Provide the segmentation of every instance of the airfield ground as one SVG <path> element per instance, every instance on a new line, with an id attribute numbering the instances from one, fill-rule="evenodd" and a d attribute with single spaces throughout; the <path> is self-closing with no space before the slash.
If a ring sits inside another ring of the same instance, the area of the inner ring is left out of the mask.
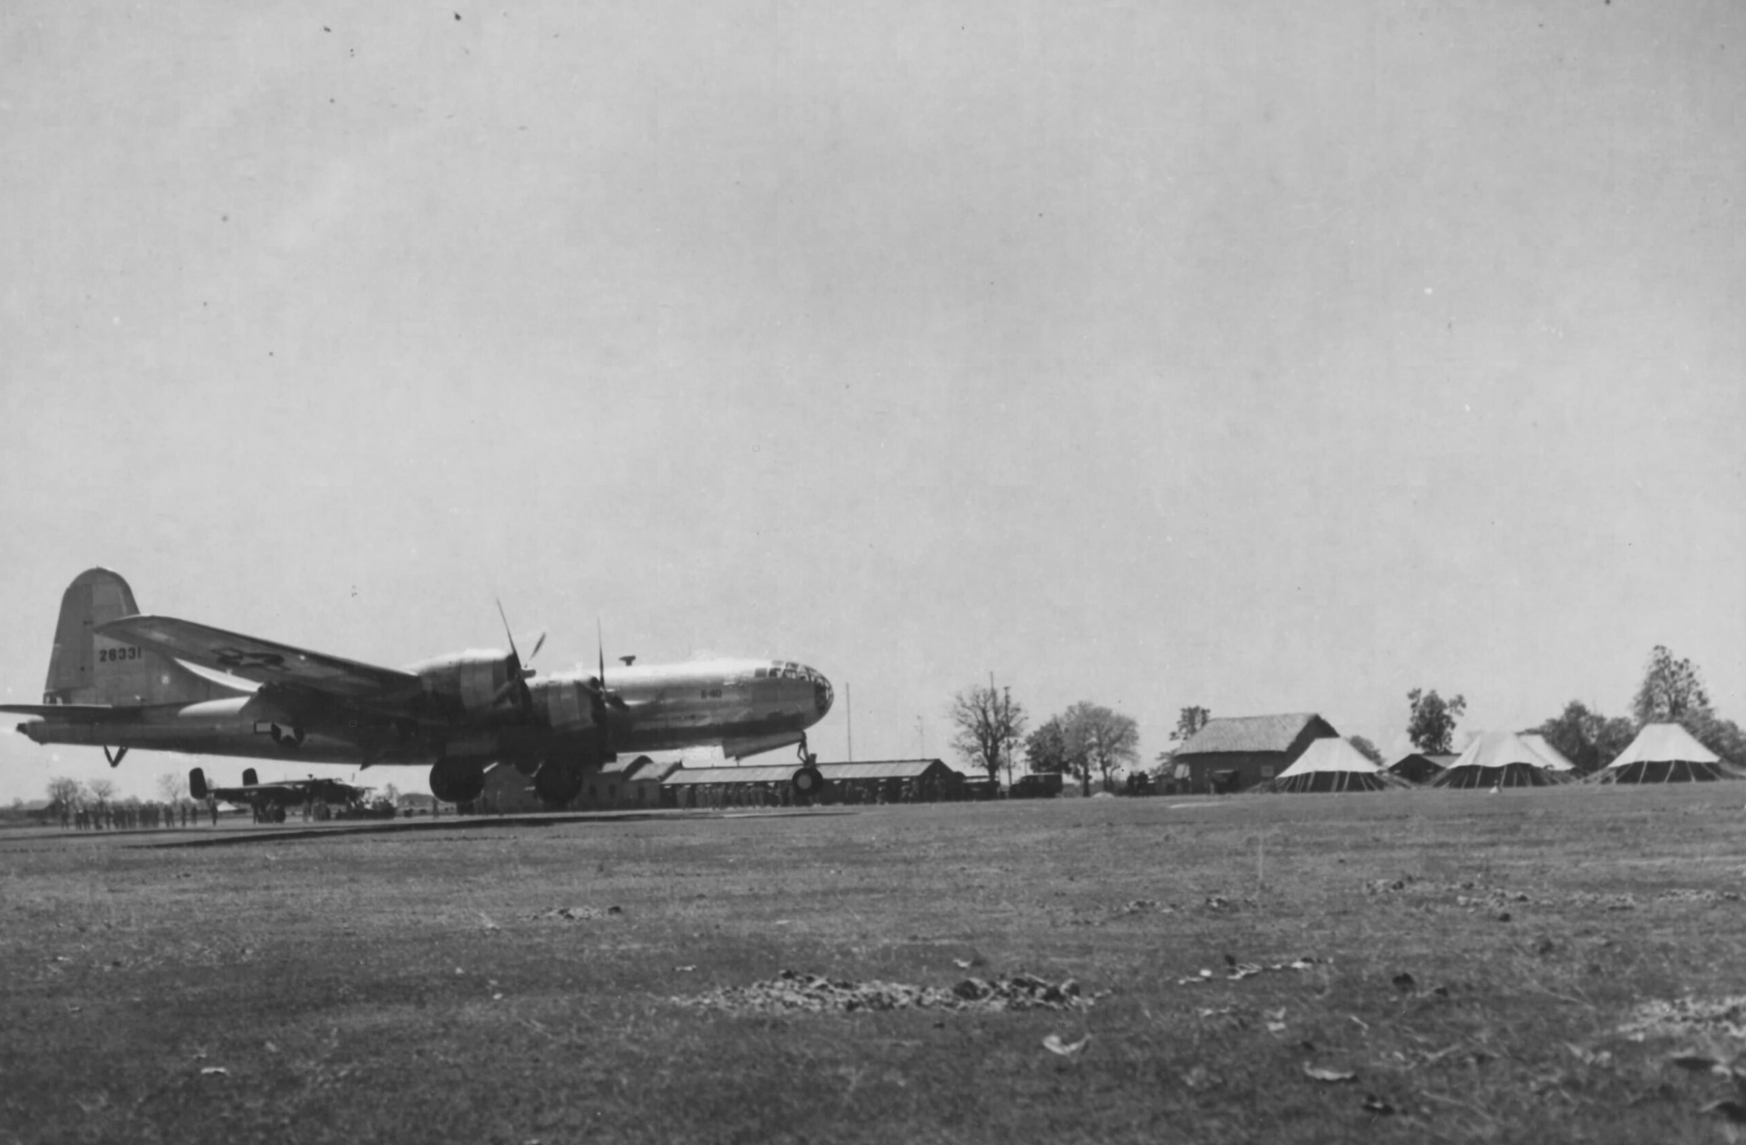
<path id="1" fill-rule="evenodd" d="M 302 835 L 287 827 L 248 828 L 249 845 L 166 846 L 236 836 L 236 829 L 96 835 L 17 830 L 0 836 L 0 1141 L 818 1141 L 1722 1141 L 1734 1133 L 1739 1084 L 1681 1052 L 1721 1059 L 1746 1048 L 1746 783 L 1667 788 L 946 804 L 738 817 L 686 815 Z M 1089 1006 L 1068 1009 L 734 1010 L 736 992 L 784 971 L 939 989 L 1026 972 L 1052 983 L 1074 978 Z"/>

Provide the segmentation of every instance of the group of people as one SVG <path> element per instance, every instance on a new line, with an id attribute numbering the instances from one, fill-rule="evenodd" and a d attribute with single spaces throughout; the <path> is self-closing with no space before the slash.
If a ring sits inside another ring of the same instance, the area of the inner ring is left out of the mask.
<path id="1" fill-rule="evenodd" d="M 60 820 L 63 830 L 128 830 L 183 827 L 198 823 L 202 807 L 184 800 L 173 804 L 154 803 L 134 804 L 118 804 L 100 803 L 94 805 L 71 807 L 63 804 L 60 809 Z M 213 824 L 217 824 L 217 804 L 210 801 L 206 806 Z"/>

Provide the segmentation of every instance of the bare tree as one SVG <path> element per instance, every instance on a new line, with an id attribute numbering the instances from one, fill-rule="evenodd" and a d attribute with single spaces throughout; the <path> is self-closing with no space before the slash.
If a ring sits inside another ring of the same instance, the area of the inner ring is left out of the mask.
<path id="1" fill-rule="evenodd" d="M 1132 718 L 1088 701 L 1082 701 L 1069 707 L 1060 718 L 1069 748 L 1069 757 L 1076 764 L 1074 770 L 1081 780 L 1083 796 L 1090 796 L 1090 776 L 1094 769 L 1099 773 L 1105 791 L 1111 787 L 1113 771 L 1119 766 L 1136 762 L 1138 758 L 1138 728 Z"/>
<path id="2" fill-rule="evenodd" d="M 155 780 L 156 791 L 161 800 L 173 806 L 179 802 L 183 793 L 182 780 L 179 774 L 173 771 L 166 771 L 158 774 Z"/>
<path id="3" fill-rule="evenodd" d="M 1007 768 L 1010 784 L 1012 756 L 1025 731 L 1028 718 L 1021 704 L 1011 698 L 1009 689 L 996 689 L 992 683 L 986 687 L 977 685 L 961 690 L 954 698 L 948 714 L 955 729 L 951 747 L 967 762 L 985 771 L 991 781 L 995 781 L 1002 766 Z"/>
<path id="4" fill-rule="evenodd" d="M 113 799 L 117 790 L 114 781 L 107 778 L 100 778 L 89 781 L 86 785 L 86 789 L 94 800 L 101 806 L 107 806 Z"/>
<path id="5" fill-rule="evenodd" d="M 84 801 L 85 789 L 78 780 L 63 776 L 50 779 L 47 790 L 49 796 L 51 809 L 59 812 L 62 808 L 69 810 L 77 807 Z"/>

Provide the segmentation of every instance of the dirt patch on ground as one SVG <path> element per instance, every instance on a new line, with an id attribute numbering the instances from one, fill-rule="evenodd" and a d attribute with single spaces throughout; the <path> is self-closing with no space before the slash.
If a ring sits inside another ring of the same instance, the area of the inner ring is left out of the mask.
<path id="1" fill-rule="evenodd" d="M 1636 1007 L 1627 1021 L 1619 1027 L 1618 1032 L 1637 1041 L 1647 1037 L 1723 1036 L 1746 1041 L 1746 994 L 1706 999 L 1687 997 L 1670 1001 L 1652 1000 Z"/>
<path id="2" fill-rule="evenodd" d="M 932 1009 L 990 1011 L 1017 1010 L 1075 1010 L 1090 1007 L 1091 1000 L 1082 996 L 1078 984 L 1070 978 L 1057 984 L 1023 973 L 996 979 L 966 978 L 949 989 L 880 981 L 854 982 L 785 970 L 775 978 L 742 987 L 720 987 L 695 996 L 673 998 L 682 1006 L 740 1014 L 757 1013 L 889 1011 L 907 1009 Z"/>

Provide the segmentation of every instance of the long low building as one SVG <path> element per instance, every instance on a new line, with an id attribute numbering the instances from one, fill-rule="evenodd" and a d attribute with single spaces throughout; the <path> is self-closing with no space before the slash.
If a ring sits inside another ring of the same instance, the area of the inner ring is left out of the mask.
<path id="1" fill-rule="evenodd" d="M 825 784 L 819 802 L 828 803 L 928 802 L 964 799 L 965 776 L 936 758 L 816 764 Z M 722 766 L 676 769 L 662 781 L 661 805 L 680 808 L 749 805 L 785 805 L 792 802 L 792 778 L 798 764 L 788 763 L 777 765 Z"/>

